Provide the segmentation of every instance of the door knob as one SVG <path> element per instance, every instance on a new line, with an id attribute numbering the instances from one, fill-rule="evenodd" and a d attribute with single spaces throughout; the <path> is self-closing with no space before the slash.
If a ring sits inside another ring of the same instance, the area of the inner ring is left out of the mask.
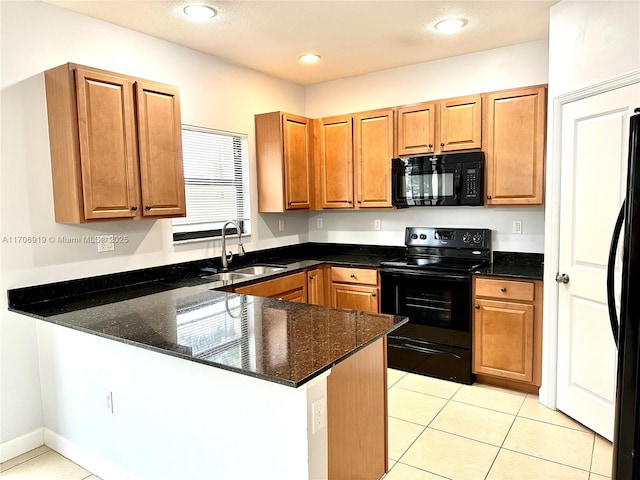
<path id="1" fill-rule="evenodd" d="M 558 272 L 555 279 L 557 283 L 568 284 L 570 280 L 569 276 L 566 274 L 560 274 Z"/>

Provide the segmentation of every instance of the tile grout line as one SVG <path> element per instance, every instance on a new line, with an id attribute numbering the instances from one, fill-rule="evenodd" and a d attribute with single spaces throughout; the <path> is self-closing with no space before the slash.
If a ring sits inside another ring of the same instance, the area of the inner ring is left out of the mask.
<path id="1" fill-rule="evenodd" d="M 2 470 L 0 473 L 4 474 L 6 472 L 14 468 L 28 463 L 31 461 L 36 459 L 45 454 L 55 450 L 49 448 L 49 450 L 45 451 L 42 452 L 30 458 L 10 467 L 5 470 Z M 3 463 L 7 463 L 13 459 L 10 459 Z M 24 455 L 30 452 L 24 452 L 26 453 L 21 455 Z M 39 448 L 41 447 L 36 447 Z"/>

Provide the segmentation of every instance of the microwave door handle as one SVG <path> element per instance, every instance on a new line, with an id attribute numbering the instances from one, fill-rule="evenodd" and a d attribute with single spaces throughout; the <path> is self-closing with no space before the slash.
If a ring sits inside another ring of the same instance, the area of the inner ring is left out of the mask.
<path id="1" fill-rule="evenodd" d="M 462 196 L 461 193 L 461 181 L 462 171 L 458 169 L 456 169 L 454 175 L 454 193 L 456 200 L 460 200 Z"/>

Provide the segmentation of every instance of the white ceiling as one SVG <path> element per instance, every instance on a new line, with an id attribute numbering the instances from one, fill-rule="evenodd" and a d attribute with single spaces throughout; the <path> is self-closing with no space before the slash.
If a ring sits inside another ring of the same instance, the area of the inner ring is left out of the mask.
<path id="1" fill-rule="evenodd" d="M 549 7 L 557 1 L 442 1 L 420 0 L 301 1 L 159 0 L 44 0 L 49 3 L 219 57 L 235 64 L 254 69 L 279 78 L 306 85 L 510 45 L 548 38 Z M 193 22 L 182 14 L 183 7 L 191 3 L 210 4 L 219 14 L 207 21 Z M 451 16 L 466 18 L 468 25 L 459 34 L 447 35 L 437 32 L 432 26 L 440 20 Z M 312 52 L 321 55 L 321 62 L 311 65 L 300 64 L 298 57 L 302 54 Z"/>

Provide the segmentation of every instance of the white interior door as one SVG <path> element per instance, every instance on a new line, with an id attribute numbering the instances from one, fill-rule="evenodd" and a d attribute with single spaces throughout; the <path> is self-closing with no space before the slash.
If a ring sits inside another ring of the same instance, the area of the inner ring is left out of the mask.
<path id="1" fill-rule="evenodd" d="M 557 407 L 561 410 L 609 440 L 613 438 L 617 365 L 617 351 L 610 327 L 606 299 L 606 272 L 611 235 L 625 192 L 627 161 L 629 117 L 640 99 L 640 84 L 634 84 L 565 104 L 562 110 L 560 238 L 559 243 L 559 273 L 569 275 L 568 284 L 559 284 L 558 315 L 558 350 Z M 618 258 L 617 281 L 619 286 L 621 266 Z"/>

